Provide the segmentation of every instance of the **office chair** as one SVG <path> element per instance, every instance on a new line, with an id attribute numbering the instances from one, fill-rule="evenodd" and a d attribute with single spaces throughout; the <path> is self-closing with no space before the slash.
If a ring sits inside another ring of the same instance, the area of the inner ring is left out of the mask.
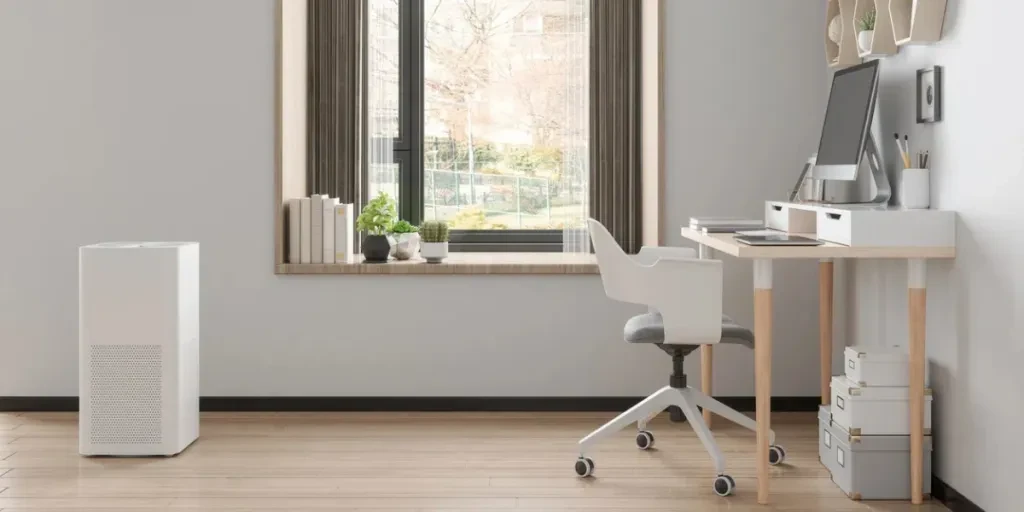
<path id="1" fill-rule="evenodd" d="M 714 491 L 721 496 L 729 496 L 735 488 L 735 480 L 726 473 L 725 459 L 696 406 L 707 409 L 750 430 L 756 430 L 755 420 L 726 406 L 696 389 L 688 387 L 683 365 L 685 356 L 705 344 L 732 343 L 753 348 L 754 334 L 722 314 L 722 265 L 720 261 L 696 259 L 695 251 L 687 248 L 643 247 L 636 256 L 627 255 L 604 226 L 590 218 L 588 224 L 604 288 L 609 298 L 630 303 L 647 305 L 652 311 L 628 319 L 624 328 L 625 342 L 651 344 L 672 355 L 673 369 L 667 385 L 579 441 L 580 456 L 575 465 L 576 474 L 586 478 L 594 473 L 594 461 L 586 455 L 594 444 L 633 423 L 637 423 L 636 445 L 644 451 L 654 445 L 654 435 L 646 429 L 647 423 L 671 405 L 679 407 L 714 461 L 717 474 L 713 484 Z M 785 460 L 785 448 L 774 444 L 774 432 L 770 432 L 769 464 L 776 465 Z"/>

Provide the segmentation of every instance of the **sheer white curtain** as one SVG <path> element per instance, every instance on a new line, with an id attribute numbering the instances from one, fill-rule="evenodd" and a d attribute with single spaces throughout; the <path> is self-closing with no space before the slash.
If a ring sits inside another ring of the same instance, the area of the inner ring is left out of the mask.
<path id="1" fill-rule="evenodd" d="M 381 193 L 386 193 L 398 201 L 398 189 L 399 169 L 394 160 L 394 140 L 399 134 L 399 24 L 398 0 L 368 0 L 368 28 L 367 90 L 368 140 L 367 197 L 364 201 L 375 197 Z"/>
<path id="2" fill-rule="evenodd" d="M 565 85 L 566 89 L 565 113 L 566 117 L 563 152 L 563 168 L 561 174 L 564 186 L 569 187 L 570 194 L 578 197 L 563 228 L 563 251 L 573 253 L 590 253 L 590 240 L 586 228 L 586 221 L 589 216 L 589 43 L 590 17 L 590 0 L 565 0 L 566 36 L 565 50 L 568 57 L 568 71 Z"/>

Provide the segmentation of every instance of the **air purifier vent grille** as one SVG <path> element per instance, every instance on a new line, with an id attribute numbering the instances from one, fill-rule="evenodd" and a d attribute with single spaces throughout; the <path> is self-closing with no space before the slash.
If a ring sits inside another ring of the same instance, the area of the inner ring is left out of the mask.
<path id="1" fill-rule="evenodd" d="M 162 442 L 162 345 L 91 345 L 89 357 L 90 371 L 91 442 L 95 444 L 158 444 Z"/>

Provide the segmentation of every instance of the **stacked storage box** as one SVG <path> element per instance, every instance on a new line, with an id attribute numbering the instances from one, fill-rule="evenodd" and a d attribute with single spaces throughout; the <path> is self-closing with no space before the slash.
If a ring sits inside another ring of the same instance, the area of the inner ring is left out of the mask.
<path id="1" fill-rule="evenodd" d="M 845 352 L 845 375 L 833 377 L 831 383 L 831 406 L 821 406 L 819 413 L 819 458 L 830 471 L 833 480 L 851 499 L 910 499 L 910 453 L 908 356 L 900 349 L 860 349 L 849 346 Z M 931 454 L 931 391 L 926 389 L 924 465 L 923 494 L 930 494 Z"/>

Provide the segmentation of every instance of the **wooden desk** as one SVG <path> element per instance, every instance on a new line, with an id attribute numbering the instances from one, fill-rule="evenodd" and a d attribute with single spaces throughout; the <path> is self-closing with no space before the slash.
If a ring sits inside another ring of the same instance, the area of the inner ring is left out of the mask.
<path id="1" fill-rule="evenodd" d="M 756 393 L 758 503 L 768 503 L 769 481 L 768 460 L 770 421 L 772 326 L 772 259 L 811 259 L 819 261 L 819 293 L 820 301 L 819 324 L 822 404 L 828 404 L 830 400 L 829 380 L 831 376 L 832 338 L 833 258 L 877 258 L 906 259 L 908 263 L 910 407 L 911 443 L 911 475 L 912 503 L 922 503 L 925 370 L 926 259 L 955 258 L 955 246 L 873 247 L 852 247 L 829 243 L 814 247 L 752 247 L 736 241 L 733 234 L 706 234 L 690 228 L 682 228 L 682 236 L 701 245 L 701 255 L 705 255 L 709 248 L 734 257 L 753 260 L 754 267 L 755 345 L 755 379 Z M 702 375 L 703 391 L 710 396 L 711 346 L 704 346 L 702 352 Z"/>

